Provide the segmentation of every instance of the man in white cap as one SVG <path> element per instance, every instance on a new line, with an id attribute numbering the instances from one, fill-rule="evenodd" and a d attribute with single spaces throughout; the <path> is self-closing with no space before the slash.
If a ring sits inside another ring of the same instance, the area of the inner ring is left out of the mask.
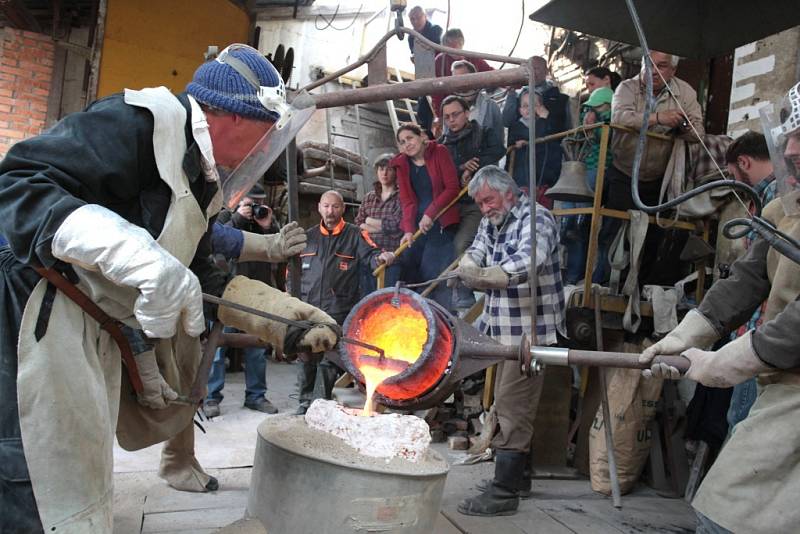
<path id="1" fill-rule="evenodd" d="M 279 74 L 261 54 L 246 45 L 231 45 L 215 59 L 200 66 L 186 92 L 175 96 L 162 87 L 108 96 L 67 117 L 43 134 L 14 145 L 0 164 L 0 232 L 10 243 L 0 253 L 0 531 L 110 532 L 112 528 L 112 448 L 115 431 L 122 446 L 133 450 L 169 439 L 163 453 L 161 472 L 172 486 L 201 490 L 217 482 L 203 472 L 193 455 L 193 404 L 186 401 L 199 364 L 201 334 L 207 319 L 216 319 L 217 310 L 203 309 L 202 292 L 218 295 L 305 323 L 301 329 L 221 308 L 217 317 L 222 323 L 256 335 L 287 352 L 328 350 L 339 340 L 329 315 L 262 283 L 239 277 L 232 280 L 211 262 L 211 225 L 223 202 L 234 204 L 271 164 L 265 152 L 284 149 L 271 136 L 292 121 Z M 272 238 L 249 242 L 248 256 L 287 257 L 304 248 L 304 231 L 290 223 Z"/>

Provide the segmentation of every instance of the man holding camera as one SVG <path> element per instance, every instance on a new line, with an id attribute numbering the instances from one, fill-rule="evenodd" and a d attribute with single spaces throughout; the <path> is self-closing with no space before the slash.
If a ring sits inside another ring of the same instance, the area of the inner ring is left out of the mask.
<path id="1" fill-rule="evenodd" d="M 236 212 L 223 211 L 218 217 L 218 221 L 237 229 L 259 235 L 278 233 L 279 229 L 270 207 L 265 204 L 266 194 L 262 187 L 256 184 L 240 202 Z M 267 349 L 260 347 L 251 347 L 243 349 L 245 380 L 245 407 L 254 410 L 270 414 L 278 413 L 278 409 L 266 398 L 267 385 L 266 380 Z M 208 381 L 208 392 L 203 410 L 206 416 L 213 417 L 220 415 L 219 405 L 223 398 L 222 390 L 225 384 L 225 375 L 226 347 L 219 347 L 215 355 Z M 231 275 L 240 275 L 269 284 L 277 289 L 284 290 L 285 281 L 279 264 L 268 263 L 261 261 L 240 261 L 231 265 Z M 236 329 L 225 327 L 225 331 L 235 333 Z"/>

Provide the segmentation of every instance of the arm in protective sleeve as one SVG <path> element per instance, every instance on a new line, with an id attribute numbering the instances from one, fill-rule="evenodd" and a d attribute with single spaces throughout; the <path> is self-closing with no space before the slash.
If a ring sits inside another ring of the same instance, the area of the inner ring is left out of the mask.
<path id="1" fill-rule="evenodd" d="M 744 256 L 734 262 L 731 268 L 731 274 L 728 278 L 715 282 L 698 307 L 698 311 L 706 317 L 717 332 L 722 335 L 744 324 L 767 297 L 771 286 L 768 277 L 766 265 L 766 258 L 769 247 L 768 243 L 761 238 L 757 238 L 751 244 Z"/>
<path id="2" fill-rule="evenodd" d="M 756 354 L 762 361 L 768 365 L 782 369 L 791 369 L 800 367 L 800 352 L 798 348 L 800 344 L 800 302 L 795 300 L 773 319 L 763 324 L 752 333 L 752 344 Z"/>
<path id="3" fill-rule="evenodd" d="M 142 225 L 129 210 L 131 206 L 139 206 L 141 191 L 159 188 L 157 172 L 140 168 L 140 162 L 154 160 L 152 139 L 153 119 L 149 111 L 124 104 L 120 95 L 103 99 L 93 104 L 85 111 L 69 115 L 50 129 L 38 136 L 18 142 L 10 149 L 0 165 L 0 233 L 7 239 L 14 254 L 21 262 L 51 267 L 56 261 L 52 253 L 53 236 L 66 218 L 74 211 L 88 203 L 101 204 L 135 224 Z"/>

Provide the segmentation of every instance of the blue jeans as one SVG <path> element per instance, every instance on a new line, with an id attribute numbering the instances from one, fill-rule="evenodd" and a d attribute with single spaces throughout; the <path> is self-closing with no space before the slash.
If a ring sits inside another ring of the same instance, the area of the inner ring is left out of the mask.
<path id="1" fill-rule="evenodd" d="M 729 433 L 735 425 L 746 418 L 757 397 L 757 385 L 755 377 L 750 379 L 735 386 L 734 386 L 727 415 L 727 419 L 729 426 Z"/>
<path id="2" fill-rule="evenodd" d="M 438 277 L 442 272 L 454 259 L 454 239 L 455 231 L 448 228 L 443 230 L 437 222 L 428 233 L 420 236 L 398 259 L 402 258 L 403 274 L 403 280 L 409 283 L 424 282 Z M 452 310 L 451 303 L 451 289 L 444 283 L 440 283 L 429 297 L 448 310 Z M 426 288 L 419 288 L 420 292 Z"/>
<path id="3" fill-rule="evenodd" d="M 583 279 L 584 276 L 588 245 L 588 235 L 578 222 L 579 217 L 590 222 L 590 216 L 585 215 L 583 216 L 569 216 L 564 218 L 567 226 L 573 225 L 576 229 L 575 238 L 566 239 L 565 247 L 567 252 L 565 282 L 568 284 L 574 284 Z M 592 169 L 587 169 L 586 180 L 588 186 L 593 192 L 596 184 L 597 168 Z M 591 207 L 593 203 L 585 202 L 563 202 L 561 206 L 564 209 L 574 208 Z"/>
<path id="4" fill-rule="evenodd" d="M 245 403 L 255 403 L 261 401 L 265 396 L 267 388 L 266 383 L 266 349 L 262 347 L 251 347 L 243 350 L 245 363 L 245 381 L 246 385 L 245 396 Z M 222 392 L 225 381 L 225 355 L 226 347 L 218 347 L 211 368 L 208 385 L 207 401 L 213 400 L 219 402 L 224 398 Z M 235 328 L 225 327 L 223 332 L 230 333 L 238 333 Z"/>

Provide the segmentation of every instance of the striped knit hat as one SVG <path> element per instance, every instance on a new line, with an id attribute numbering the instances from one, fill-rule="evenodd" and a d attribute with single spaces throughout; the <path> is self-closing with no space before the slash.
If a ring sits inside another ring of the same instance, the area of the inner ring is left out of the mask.
<path id="1" fill-rule="evenodd" d="M 252 119 L 276 121 L 280 118 L 278 114 L 265 108 L 258 97 L 258 89 L 230 65 L 217 59 L 206 62 L 197 69 L 191 82 L 185 88 L 198 102 Z M 280 74 L 268 60 L 254 49 L 247 46 L 237 47 L 233 45 L 227 50 L 227 54 L 243 62 L 257 78 L 260 86 L 277 87 L 281 82 Z"/>

